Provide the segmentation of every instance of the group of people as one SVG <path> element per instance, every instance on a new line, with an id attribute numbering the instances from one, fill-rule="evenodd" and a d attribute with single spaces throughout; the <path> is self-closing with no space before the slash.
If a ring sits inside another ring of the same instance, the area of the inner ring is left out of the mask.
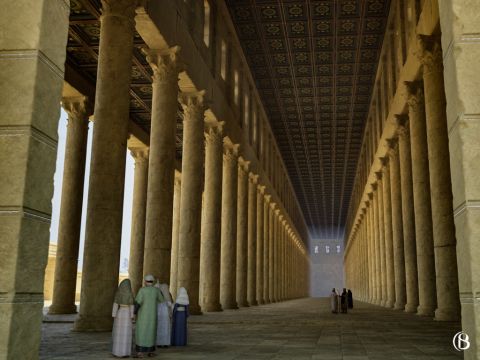
<path id="1" fill-rule="evenodd" d="M 155 278 L 151 275 L 146 275 L 144 279 L 144 285 L 134 298 L 130 280 L 126 279 L 121 282 L 115 295 L 112 313 L 114 320 L 112 335 L 113 340 L 112 353 L 115 357 L 128 357 L 132 356 L 133 322 L 135 318 L 135 357 L 141 358 L 155 356 L 155 347 L 185 346 L 187 342 L 187 324 L 189 300 L 186 289 L 182 287 L 178 290 L 178 297 L 173 305 L 168 284 L 155 283 Z"/>
<path id="2" fill-rule="evenodd" d="M 343 288 L 341 296 L 334 287 L 330 296 L 331 302 L 331 311 L 336 314 L 340 312 L 343 313 L 347 313 L 348 308 L 353 308 L 353 295 L 350 289 Z"/>

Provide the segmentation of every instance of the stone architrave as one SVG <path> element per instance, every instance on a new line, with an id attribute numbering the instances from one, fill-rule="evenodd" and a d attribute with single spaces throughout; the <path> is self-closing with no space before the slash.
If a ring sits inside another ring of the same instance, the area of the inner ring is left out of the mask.
<path id="1" fill-rule="evenodd" d="M 263 264 L 264 256 L 264 218 L 263 220 L 264 212 L 264 197 L 265 185 L 258 185 L 256 197 L 257 197 L 256 216 L 256 298 L 257 304 L 263 304 L 265 303 L 263 295 L 263 272 L 264 268 Z"/>
<path id="2" fill-rule="evenodd" d="M 88 130 L 88 118 L 91 113 L 91 108 L 86 97 L 80 96 L 78 97 L 63 98 L 62 105 L 68 115 L 67 136 L 65 150 L 61 205 L 59 223 L 52 304 L 49 308 L 49 314 L 67 314 L 76 313 L 75 298 L 80 237 L 85 170 Z"/>
<path id="3" fill-rule="evenodd" d="M 237 305 L 243 307 L 249 306 L 247 300 L 247 275 L 248 233 L 248 175 L 249 161 L 245 161 L 242 157 L 239 157 L 238 176 L 237 207 L 237 235 L 236 258 L 236 297 Z"/>
<path id="4" fill-rule="evenodd" d="M 147 61 L 153 70 L 151 128 L 150 133 L 150 148 L 147 199 L 144 264 L 144 274 L 151 274 L 162 283 L 166 283 L 170 280 L 173 206 L 175 166 L 176 132 L 176 123 L 178 107 L 178 75 L 182 67 L 178 59 L 179 46 L 164 50 L 149 49 L 145 51 Z"/>
<path id="5" fill-rule="evenodd" d="M 221 242 L 221 222 L 222 200 L 222 176 L 223 168 L 222 164 L 223 156 L 223 122 L 216 122 L 214 123 L 207 123 L 207 130 L 205 134 L 205 174 L 204 197 L 203 211 L 201 231 L 200 266 L 200 272 L 199 276 L 202 289 L 201 293 L 202 297 L 201 305 L 204 312 L 221 311 L 220 300 L 220 264 Z"/>
<path id="6" fill-rule="evenodd" d="M 118 287 L 124 192 L 124 183 L 129 117 L 131 70 L 132 66 L 136 0 L 102 0 L 102 15 L 100 19 L 100 39 L 95 102 L 91 161 L 83 264 L 80 309 L 74 327 L 75 331 L 111 331 L 113 319 L 111 313 L 114 295 Z"/>
<path id="7" fill-rule="evenodd" d="M 448 134 L 443 69 L 443 59 L 440 38 L 435 36 L 420 36 L 419 40 L 422 51 L 420 59 L 423 65 L 423 72 L 427 137 L 432 213 L 432 223 L 435 258 L 437 301 L 437 308 L 435 312 L 435 320 L 456 321 L 460 319 L 460 307 L 455 230 L 453 211 L 453 202 Z"/>
<path id="8" fill-rule="evenodd" d="M 199 303 L 199 281 L 201 224 L 202 206 L 202 192 L 204 156 L 204 114 L 205 110 L 204 91 L 199 92 L 181 93 L 180 98 L 184 111 L 182 174 L 181 188 L 179 242 L 178 257 L 177 288 L 185 287 L 189 295 L 191 314 L 201 314 Z"/>
<path id="9" fill-rule="evenodd" d="M 403 230 L 404 243 L 405 265 L 406 287 L 406 299 L 405 312 L 416 312 L 418 305 L 418 281 L 417 266 L 416 247 L 415 232 L 414 203 L 412 181 L 411 145 L 408 124 L 408 116 L 404 115 L 397 115 L 397 119 L 399 139 L 399 151 L 402 195 L 402 208 Z"/>
<path id="10" fill-rule="evenodd" d="M 149 153 L 148 148 L 138 148 L 130 150 L 135 162 L 133 199 L 132 202 L 132 218 L 131 231 L 130 248 L 128 272 L 134 295 L 142 287 L 143 279 L 144 242 L 145 238 L 146 203 L 147 195 L 148 173 L 148 157 Z"/>
<path id="11" fill-rule="evenodd" d="M 258 305 L 256 298 L 256 264 L 257 260 L 256 251 L 257 245 L 256 247 L 257 237 L 256 233 L 257 217 L 257 190 L 258 176 L 251 172 L 249 174 L 248 199 L 248 237 L 247 244 L 248 242 L 247 251 L 247 300 L 250 306 Z"/>
<path id="12" fill-rule="evenodd" d="M 395 302 L 394 309 L 399 310 L 404 310 L 406 301 L 405 266 L 403 236 L 403 230 L 402 209 L 400 164 L 398 152 L 398 138 L 389 139 L 389 152 L 391 197 L 392 211 L 392 232 L 395 275 Z"/>
<path id="13" fill-rule="evenodd" d="M 178 269 L 178 260 L 179 238 L 180 216 L 181 185 L 181 172 L 175 171 L 174 193 L 172 229 L 172 247 L 171 258 L 170 281 L 170 291 L 173 298 L 176 298 L 178 286 L 177 287 Z"/>
<path id="14" fill-rule="evenodd" d="M 237 232 L 237 202 L 238 180 L 238 144 L 233 144 L 229 138 L 225 136 L 224 141 L 223 168 L 222 189 L 222 215 L 221 238 L 221 253 L 220 276 L 220 302 L 223 309 L 237 309 L 236 294 L 236 254 Z"/>
<path id="15" fill-rule="evenodd" d="M 263 297 L 264 303 L 270 303 L 269 290 L 269 240 L 270 228 L 269 215 L 270 203 L 271 195 L 264 194 L 264 199 L 263 210 L 264 212 L 263 217 L 264 223 L 263 227 L 264 231 L 263 244 L 263 290 Z"/>

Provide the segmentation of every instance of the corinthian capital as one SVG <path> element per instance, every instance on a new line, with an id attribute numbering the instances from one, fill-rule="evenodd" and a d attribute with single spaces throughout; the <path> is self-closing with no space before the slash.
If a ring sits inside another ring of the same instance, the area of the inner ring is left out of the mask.
<path id="1" fill-rule="evenodd" d="M 397 127 L 398 125 L 397 132 L 400 137 L 404 137 L 409 135 L 409 131 L 408 122 L 409 118 L 407 114 L 396 114 L 395 116 Z"/>
<path id="2" fill-rule="evenodd" d="M 228 136 L 227 136 L 223 138 L 224 157 L 224 161 L 231 161 L 237 159 L 238 157 L 239 144 L 234 144 Z"/>
<path id="3" fill-rule="evenodd" d="M 93 108 L 90 102 L 86 96 L 77 96 L 73 97 L 66 97 L 62 98 L 61 104 L 64 110 L 67 112 L 69 121 L 72 120 L 85 121 L 85 123 L 88 123 L 88 118 L 93 112 Z"/>
<path id="4" fill-rule="evenodd" d="M 183 108 L 184 112 L 184 121 L 198 120 L 199 118 L 203 121 L 205 109 L 206 109 L 205 98 L 205 90 L 200 91 L 181 93 L 179 96 L 179 100 Z"/>
<path id="5" fill-rule="evenodd" d="M 246 161 L 243 157 L 239 157 L 238 160 L 239 169 L 245 173 L 248 172 L 250 161 Z"/>
<path id="6" fill-rule="evenodd" d="M 205 135 L 205 139 L 207 144 L 220 143 L 220 142 L 223 138 L 223 130 L 224 122 L 208 122 L 206 128 Z"/>
<path id="7" fill-rule="evenodd" d="M 249 174 L 249 181 L 252 183 L 256 185 L 258 182 L 259 175 L 255 174 L 251 172 Z"/>
<path id="8" fill-rule="evenodd" d="M 144 49 L 143 52 L 146 56 L 146 59 L 152 69 L 154 74 L 153 78 L 154 82 L 177 82 L 178 78 L 178 74 L 183 70 L 184 66 L 179 59 L 179 55 L 180 47 L 176 46 L 168 49 L 159 50 L 155 49 Z"/>
<path id="9" fill-rule="evenodd" d="M 388 149 L 388 153 L 390 157 L 394 156 L 397 154 L 398 148 L 397 146 L 398 142 L 398 137 L 394 137 L 394 138 L 387 139 Z"/>
<path id="10" fill-rule="evenodd" d="M 404 81 L 406 91 L 407 101 L 411 111 L 418 111 L 420 107 L 424 107 L 424 100 L 423 81 Z"/>
<path id="11" fill-rule="evenodd" d="M 135 10 L 137 6 L 138 2 L 137 0 L 101 0 L 102 8 L 102 16 L 112 16 L 125 17 L 133 20 L 135 15 Z"/>
<path id="12" fill-rule="evenodd" d="M 424 67 L 424 75 L 433 72 L 443 72 L 443 63 L 442 50 L 441 45 L 440 36 L 434 35 L 426 36 L 428 35 L 417 35 L 417 39 L 420 51 L 417 55 Z"/>

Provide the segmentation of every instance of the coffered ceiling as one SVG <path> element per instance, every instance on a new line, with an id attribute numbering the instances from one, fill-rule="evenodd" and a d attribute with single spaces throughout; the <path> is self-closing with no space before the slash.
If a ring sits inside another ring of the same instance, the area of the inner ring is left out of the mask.
<path id="1" fill-rule="evenodd" d="M 302 1 L 280 0 L 227 0 L 229 11 L 271 124 L 275 136 L 304 213 L 312 238 L 342 239 L 361 143 L 363 130 L 366 120 L 389 8 L 390 0 L 336 0 L 322 1 L 306 0 Z"/>

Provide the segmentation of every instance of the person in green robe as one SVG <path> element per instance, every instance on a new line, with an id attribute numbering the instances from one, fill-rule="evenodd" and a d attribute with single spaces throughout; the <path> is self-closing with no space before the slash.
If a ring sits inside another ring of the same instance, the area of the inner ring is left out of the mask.
<path id="1" fill-rule="evenodd" d="M 156 343 L 157 319 L 157 303 L 164 301 L 163 295 L 159 289 L 153 286 L 155 279 L 152 275 L 146 275 L 144 279 L 146 285 L 139 290 L 135 299 L 137 311 L 137 316 L 135 334 L 135 338 L 137 357 L 142 358 L 147 355 L 151 358 L 154 354 Z"/>

